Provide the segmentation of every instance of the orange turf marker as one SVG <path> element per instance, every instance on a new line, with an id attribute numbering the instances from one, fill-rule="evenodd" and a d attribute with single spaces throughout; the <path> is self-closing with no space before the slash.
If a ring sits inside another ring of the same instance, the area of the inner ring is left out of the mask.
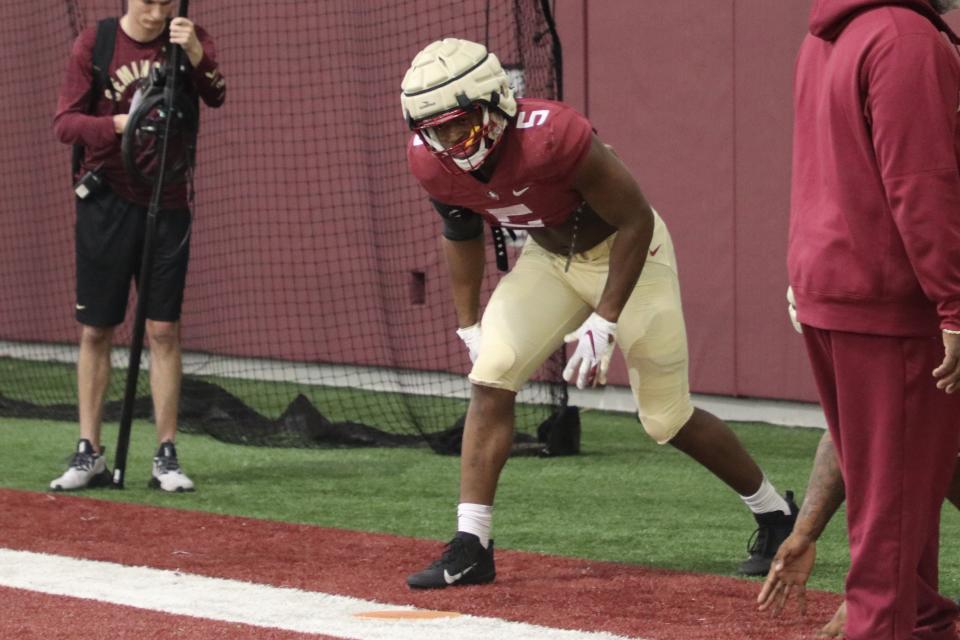
<path id="1" fill-rule="evenodd" d="M 457 612 L 424 610 L 387 610 L 383 611 L 373 611 L 354 614 L 354 617 L 362 618 L 383 619 L 426 619 L 449 618 L 458 617 L 463 615 Z"/>

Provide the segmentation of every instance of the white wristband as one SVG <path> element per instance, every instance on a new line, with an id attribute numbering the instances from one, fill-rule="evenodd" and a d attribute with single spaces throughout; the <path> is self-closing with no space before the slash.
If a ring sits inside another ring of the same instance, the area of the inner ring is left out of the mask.
<path id="1" fill-rule="evenodd" d="M 943 333 L 949 334 L 952 335 L 960 335 L 960 330 L 944 329 L 942 329 Z"/>

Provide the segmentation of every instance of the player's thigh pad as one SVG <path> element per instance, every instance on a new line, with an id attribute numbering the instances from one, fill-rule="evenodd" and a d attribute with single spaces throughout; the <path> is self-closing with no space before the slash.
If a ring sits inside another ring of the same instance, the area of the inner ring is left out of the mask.
<path id="1" fill-rule="evenodd" d="M 561 261 L 556 260 L 533 241 L 529 239 L 513 269 L 501 279 L 485 309 L 482 319 L 482 347 L 468 378 L 475 384 L 518 391 L 541 364 L 562 344 L 563 336 L 578 327 L 590 313 L 590 308 L 564 280 Z"/>
<path id="2" fill-rule="evenodd" d="M 668 443 L 692 416 L 693 408 L 689 392 L 687 343 L 677 273 L 671 266 L 648 261 L 640 278 L 619 319 L 617 331 L 617 342 L 626 360 L 630 384 L 637 403 L 639 417 L 647 434 L 659 444 Z M 672 246 L 661 249 L 672 251 Z"/>

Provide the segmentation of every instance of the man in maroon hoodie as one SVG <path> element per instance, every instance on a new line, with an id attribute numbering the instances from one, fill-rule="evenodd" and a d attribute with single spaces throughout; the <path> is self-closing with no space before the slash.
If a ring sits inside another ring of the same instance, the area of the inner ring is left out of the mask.
<path id="1" fill-rule="evenodd" d="M 800 323 L 846 486 L 851 565 L 846 585 L 847 637 L 852 640 L 955 640 L 956 604 L 937 593 L 939 514 L 956 458 L 960 428 L 960 315 L 960 190 L 958 110 L 960 62 L 953 44 L 960 42 L 940 16 L 956 2 L 942 0 L 814 0 L 809 33 L 799 53 L 795 81 L 795 126 L 788 269 Z"/>
<path id="2" fill-rule="evenodd" d="M 111 343 L 115 327 L 123 322 L 130 284 L 139 271 L 145 219 L 153 187 L 136 181 L 125 172 L 120 140 L 128 120 L 132 97 L 141 83 L 170 53 L 172 43 L 181 46 L 190 64 L 186 85 L 209 106 L 218 107 L 224 102 L 225 86 L 218 69 L 213 42 L 205 31 L 184 17 L 174 17 L 175 0 L 128 0 L 126 13 L 121 17 L 115 34 L 112 60 L 106 70 L 107 87 L 100 85 L 93 96 L 93 56 L 97 27 L 85 29 L 74 43 L 60 94 L 53 128 L 61 143 L 83 145 L 85 154 L 77 179 L 91 171 L 102 178 L 101 189 L 84 180 L 85 188 L 78 191 L 76 233 L 77 285 L 76 318 L 82 325 L 78 363 L 80 438 L 67 470 L 49 484 L 52 490 L 72 490 L 111 483 L 100 443 L 102 405 L 109 380 Z M 156 244 L 148 301 L 146 330 L 151 354 L 150 376 L 159 449 L 154 460 L 150 486 L 166 491 L 191 491 L 195 485 L 179 466 L 174 445 L 181 376 L 180 317 L 189 251 L 190 216 L 186 183 L 182 180 L 164 186 L 157 221 Z"/>

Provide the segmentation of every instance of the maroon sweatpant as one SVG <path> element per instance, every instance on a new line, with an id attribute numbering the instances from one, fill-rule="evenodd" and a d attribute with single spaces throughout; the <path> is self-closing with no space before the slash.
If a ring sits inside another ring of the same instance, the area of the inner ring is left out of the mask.
<path id="1" fill-rule="evenodd" d="M 948 395 L 937 389 L 931 373 L 943 360 L 943 344 L 938 338 L 899 338 L 821 330 L 806 326 L 802 327 L 822 405 L 841 466 L 846 489 L 851 566 L 846 583 L 847 618 L 845 635 L 848 640 L 956 640 L 954 621 L 958 613 L 957 605 L 938 594 L 939 515 L 956 460 L 960 435 L 960 394 Z"/>

